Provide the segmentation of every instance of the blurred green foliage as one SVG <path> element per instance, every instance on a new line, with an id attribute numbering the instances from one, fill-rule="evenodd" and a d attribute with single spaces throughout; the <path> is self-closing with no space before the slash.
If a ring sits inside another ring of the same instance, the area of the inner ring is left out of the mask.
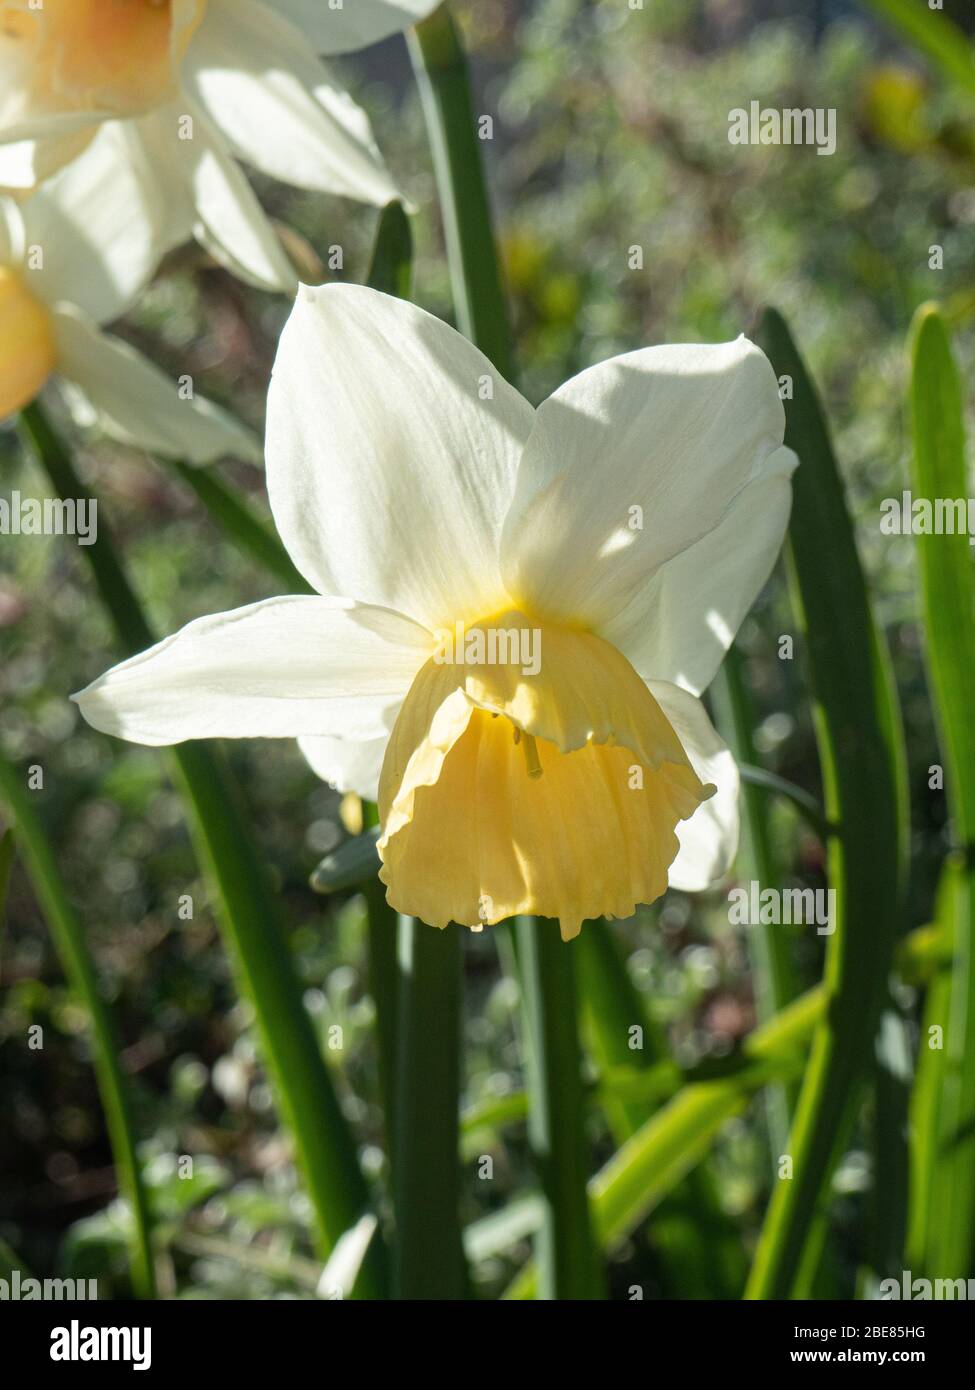
<path id="1" fill-rule="evenodd" d="M 914 827 L 911 924 L 926 922 L 946 840 L 943 792 L 928 789 L 928 768 L 939 760 L 922 661 L 911 538 L 880 536 L 879 501 L 907 487 L 904 336 L 915 306 L 935 296 L 947 306 L 963 378 L 970 377 L 974 343 L 975 148 L 969 97 L 946 88 L 869 16 L 845 6 L 661 0 L 632 11 L 622 0 L 473 0 L 458 6 L 473 56 L 477 110 L 495 115 L 494 141 L 485 144 L 525 392 L 536 401 L 589 362 L 650 342 L 724 339 L 750 329 L 762 304 L 775 303 L 791 322 L 827 402 L 872 590 L 892 648 L 907 729 Z M 167 1291 L 186 1297 L 315 1296 L 309 1213 L 258 1062 L 247 1011 L 237 1000 L 176 797 L 157 753 L 108 740 L 83 724 L 66 697 L 115 661 L 110 634 L 76 550 L 65 538 L 0 539 L 0 746 L 9 758 L 44 768 L 40 807 L 120 1021 L 155 1211 L 166 1247 Z M 77 1001 L 72 998 L 21 869 L 13 870 L 0 976 L 0 1235 L 34 1271 L 99 1277 L 101 1295 L 124 1291 L 125 1229 Z M 314 864 L 345 837 L 338 796 L 315 779 L 292 744 L 258 743 L 228 749 L 283 900 L 290 947 L 368 1173 L 382 1177 L 385 1163 L 371 1001 L 367 993 L 363 899 L 319 900 L 306 883 Z M 78 455 L 103 504 L 157 630 L 275 593 L 275 583 L 222 541 L 176 474 L 117 446 L 93 439 Z M 728 923 L 726 899 L 675 894 L 613 929 L 646 1008 L 682 1064 L 727 1054 L 754 1023 L 748 937 Z M 260 428 L 269 367 L 288 304 L 244 288 L 190 247 L 174 255 L 121 332 Z M 401 40 L 344 64 L 397 177 L 416 207 L 417 301 L 447 317 L 449 295 L 425 133 Z M 778 660 L 777 637 L 791 626 L 781 578 L 774 579 L 741 632 L 742 669 L 757 713 L 753 742 L 764 764 L 818 794 L 818 772 L 801 663 Z M 491 932 L 465 939 L 464 1103 L 471 1111 L 516 1093 L 522 1084 L 513 984 L 502 975 Z M 262 196 L 293 238 L 305 278 L 365 279 L 376 216 L 369 209 L 259 183 Z M 723 1209 L 751 1244 L 771 1185 L 761 1102 L 724 1127 L 709 1164 Z M 465 1151 L 463 1215 L 471 1223 L 498 1213 L 530 1188 L 523 1123 L 477 1126 Z M 838 150 L 828 159 L 807 148 L 729 146 L 727 112 L 756 98 L 766 105 L 836 107 Z M 774 856 L 795 883 L 822 885 L 822 847 L 790 806 L 773 802 Z M 479 1226 L 476 1290 L 491 1297 L 504 1287 L 528 1248 L 513 1205 L 502 1238 Z M 611 1294 L 640 1281 L 650 1297 L 666 1288 L 667 1230 L 626 1244 L 611 1269 Z M 862 1222 L 871 1161 L 858 1131 L 836 1179 L 838 1230 L 852 1234 Z M 2 491 L 41 495 L 45 484 L 8 432 L 0 432 Z M 793 931 L 789 948 L 803 988 L 819 978 L 822 941 Z M 229 464 L 224 472 L 266 514 L 261 474 Z M 840 1241 L 836 1288 L 851 1290 L 859 1251 L 854 1236 Z M 607 1122 L 593 1106 L 590 1131 L 600 1162 L 614 1149 Z M 477 1178 L 480 1153 L 494 1156 L 494 1181 Z M 28 1028 L 42 1025 L 43 1050 L 27 1047 Z M 931 245 L 943 246 L 944 269 L 929 269 Z M 193 1157 L 193 1180 L 179 1176 L 180 1155 Z M 328 1048 L 334 1024 L 343 1027 L 343 1048 Z M 182 894 L 193 898 L 192 919 L 178 915 Z M 321 270 L 338 246 L 343 270 Z"/>

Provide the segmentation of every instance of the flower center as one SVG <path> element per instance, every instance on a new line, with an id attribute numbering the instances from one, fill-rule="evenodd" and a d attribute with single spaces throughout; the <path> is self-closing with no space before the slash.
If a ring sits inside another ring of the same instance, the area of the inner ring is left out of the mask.
<path id="1" fill-rule="evenodd" d="M 205 12 L 206 0 L 44 0 L 40 7 L 31 6 L 27 0 L 5 0 L 0 9 L 0 39 L 9 58 L 25 66 L 31 106 L 50 111 L 99 111 L 122 117 L 145 111 L 165 100 L 174 90 L 176 70 Z"/>
<path id="2" fill-rule="evenodd" d="M 494 923 L 521 912 L 559 918 L 564 936 L 573 936 L 586 917 L 628 915 L 663 892 L 678 845 L 675 827 L 715 790 L 699 781 L 671 724 L 641 678 L 615 648 L 594 634 L 533 622 L 519 611 L 437 634 L 437 650 L 415 678 L 393 729 L 380 780 L 382 877 L 392 906 L 434 925 Z"/>
<path id="3" fill-rule="evenodd" d="M 32 401 L 56 366 L 56 347 L 52 321 L 49 312 L 28 290 L 20 276 L 0 266 L 0 420 Z"/>

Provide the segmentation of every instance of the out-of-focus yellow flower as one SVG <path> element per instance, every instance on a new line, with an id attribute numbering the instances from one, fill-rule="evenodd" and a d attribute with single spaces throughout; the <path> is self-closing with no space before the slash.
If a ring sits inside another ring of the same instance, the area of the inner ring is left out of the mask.
<path id="1" fill-rule="evenodd" d="M 22 114 L 86 112 L 127 117 L 143 112 L 175 93 L 180 62 L 206 8 L 206 0 L 94 0 L 44 0 L 42 5 L 6 2 L 0 11 L 4 44 L 11 58 L 22 49 L 20 96 Z"/>
<path id="2" fill-rule="evenodd" d="M 106 126 L 84 154 L 20 204 L 0 195 L 0 420 L 31 402 L 53 374 L 64 384 L 69 406 L 81 425 L 97 423 L 112 436 L 147 450 L 201 464 L 230 453 L 259 464 L 263 454 L 256 439 L 222 411 L 191 390 L 180 391 L 158 368 L 125 342 L 102 331 L 100 325 L 116 319 L 132 305 L 155 271 L 159 253 L 151 170 L 120 157 L 124 126 Z"/>
<path id="3" fill-rule="evenodd" d="M 125 121 L 132 141 L 119 147 L 120 157 L 150 163 L 156 179 L 157 217 L 169 246 L 195 235 L 220 262 L 258 286 L 294 292 L 297 283 L 293 267 L 236 162 L 241 158 L 264 173 L 296 186 L 351 197 L 381 206 L 398 195 L 371 134 L 368 120 L 316 55 L 357 50 L 408 26 L 434 8 L 437 0 L 347 0 L 339 7 L 322 0 L 43 0 L 0 0 L 0 187 L 21 196 L 79 155 L 105 122 Z"/>
<path id="4" fill-rule="evenodd" d="M 279 345 L 269 401 L 267 452 L 269 489 L 277 526 L 298 568 L 323 596 L 277 599 L 197 621 L 144 654 L 117 666 L 75 698 L 94 727 L 146 745 L 207 736 L 297 736 L 312 766 L 335 785 L 380 800 L 382 874 L 392 906 L 437 926 L 489 924 L 521 911 L 558 918 L 567 938 L 590 916 L 625 916 L 672 885 L 699 890 L 724 874 L 737 841 L 737 769 L 698 699 L 775 560 L 787 521 L 795 456 L 783 446 L 784 414 L 771 366 L 751 342 L 648 348 L 591 367 L 534 410 L 468 341 L 414 306 L 359 287 L 303 289 Z"/>
<path id="5" fill-rule="evenodd" d="M 44 306 L 27 288 L 22 277 L 0 265 L 0 419 L 5 418 L 32 400 L 39 392 L 54 369 L 56 361 L 55 337 L 51 315 Z"/>

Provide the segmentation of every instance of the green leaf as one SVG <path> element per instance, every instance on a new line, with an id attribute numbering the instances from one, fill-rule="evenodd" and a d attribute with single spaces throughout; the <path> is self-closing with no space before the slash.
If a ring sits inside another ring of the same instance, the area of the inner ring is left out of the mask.
<path id="1" fill-rule="evenodd" d="M 942 12 L 933 9 L 923 0 L 866 0 L 870 7 L 908 39 L 918 51 L 924 54 L 944 76 L 960 85 L 971 93 L 975 93 L 975 49 L 964 31 Z"/>
<path id="2" fill-rule="evenodd" d="M 408 41 L 425 114 L 441 206 L 455 309 L 460 330 L 479 347 L 508 381 L 514 380 L 514 362 L 488 197 L 482 169 L 482 142 L 477 138 L 466 59 L 449 6 L 445 4 L 409 32 Z"/>
<path id="3" fill-rule="evenodd" d="M 367 281 L 368 286 L 375 290 L 407 300 L 412 298 L 413 266 L 412 234 L 407 214 L 400 202 L 392 202 L 383 209 L 380 215 Z"/>
<path id="4" fill-rule="evenodd" d="M 938 912 L 951 931 L 954 953 L 950 992 L 934 991 L 926 1021 L 944 1027 L 944 1055 L 932 1068 L 940 1074 L 931 1206 L 924 1251 L 925 1267 L 940 1274 L 963 1275 L 971 1269 L 975 1247 L 975 727 L 970 713 L 975 682 L 975 593 L 972 548 L 965 527 L 950 534 L 917 534 L 916 542 L 924 617 L 926 661 L 942 755 L 955 854 L 947 866 Z M 915 503 L 959 500 L 964 508 L 968 494 L 961 385 L 943 320 L 936 306 L 927 305 L 917 312 L 911 331 L 913 452 L 911 480 Z M 934 1002 L 944 1011 L 938 1020 L 930 1017 Z"/>
<path id="5" fill-rule="evenodd" d="M 178 784 L 182 787 L 197 855 L 217 890 L 218 914 L 241 991 L 253 1006 L 263 1052 L 285 1120 L 295 1139 L 298 1158 L 314 1209 L 320 1246 L 326 1257 L 339 1237 L 354 1225 L 370 1204 L 370 1193 L 359 1165 L 356 1141 L 344 1117 L 303 1000 L 302 989 L 286 943 L 277 902 L 231 775 L 216 745 L 190 741 L 170 751 Z M 100 520 L 97 540 L 83 551 L 125 654 L 149 647 L 154 639 L 116 553 L 107 524 Z M 85 495 L 68 453 L 36 402 L 21 413 L 22 428 L 61 498 Z M 381 1289 L 383 1247 L 374 1241 L 359 1283 L 359 1292 L 370 1295 Z"/>
<path id="6" fill-rule="evenodd" d="M 324 894 L 343 892 L 376 878 L 380 865 L 378 850 L 379 828 L 373 827 L 349 838 L 322 859 L 311 875 L 310 884 L 314 891 Z"/>
<path id="7" fill-rule="evenodd" d="M 156 1289 L 146 1185 L 137 1153 L 127 1083 L 120 1061 L 120 1046 L 113 1017 L 99 987 L 97 971 L 82 926 L 74 910 L 58 870 L 56 859 L 20 772 L 0 756 L 0 792 L 13 817 L 23 860 L 70 984 L 87 1011 L 93 1039 L 93 1065 L 106 1120 L 120 1193 L 126 1198 L 131 1217 L 128 1245 L 133 1287 L 139 1296 L 154 1298 Z M 9 870 L 9 832 L 3 842 Z"/>
<path id="8" fill-rule="evenodd" d="M 545 1204 L 540 1194 L 529 1192 L 510 1201 L 502 1208 L 469 1225 L 464 1232 L 464 1243 L 468 1258 L 474 1264 L 485 1261 L 505 1252 L 528 1237 L 534 1236 L 544 1220 Z"/>
<path id="9" fill-rule="evenodd" d="M 787 402 L 786 442 L 799 456 L 788 545 L 790 588 L 807 651 L 815 728 L 826 796 L 826 815 L 837 831 L 828 840 L 828 882 L 835 891 L 835 930 L 828 939 L 824 982 L 828 998 L 827 1014 L 816 1030 L 790 1136 L 793 1177 L 776 1183 L 757 1248 L 746 1296 L 763 1299 L 792 1297 L 812 1278 L 825 1228 L 823 1199 L 852 1117 L 861 1082 L 872 1063 L 873 1038 L 883 1004 L 896 936 L 901 928 L 908 825 L 905 760 L 899 710 L 884 639 L 874 620 L 840 476 L 816 390 L 783 320 L 773 311 L 766 312 L 758 336 L 778 378 L 790 378 L 794 395 Z"/>

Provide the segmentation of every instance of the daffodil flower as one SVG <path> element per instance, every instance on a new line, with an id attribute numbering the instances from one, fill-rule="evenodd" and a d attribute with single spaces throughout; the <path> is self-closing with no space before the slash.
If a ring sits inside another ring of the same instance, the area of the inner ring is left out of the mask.
<path id="1" fill-rule="evenodd" d="M 220 262 L 259 286 L 294 291 L 295 273 L 236 160 L 289 184 L 382 205 L 397 196 L 364 114 L 315 55 L 347 53 L 407 27 L 435 7 L 436 0 L 258 0 L 43 0 L 0 0 L 0 187 L 25 192 L 79 154 L 105 121 L 125 121 L 156 172 L 158 213 L 174 246 L 194 233 Z"/>
<path id="2" fill-rule="evenodd" d="M 151 170 L 118 158 L 118 144 L 126 138 L 120 128 L 107 127 L 83 155 L 21 204 L 0 195 L 0 421 L 31 402 L 54 375 L 61 380 L 71 411 L 81 425 L 98 424 L 107 434 L 137 447 L 201 465 L 228 453 L 260 463 L 259 441 L 224 412 L 194 393 L 189 379 L 180 388 L 134 348 L 100 328 L 130 308 L 156 269 L 159 254 Z"/>
<path id="3" fill-rule="evenodd" d="M 280 342 L 269 398 L 266 463 L 276 525 L 296 565 L 321 595 L 278 598 L 194 622 L 150 650 L 114 668 L 76 697 L 87 720 L 101 730 L 150 746 L 206 736 L 298 736 L 309 760 L 342 787 L 379 795 L 382 874 L 392 906 L 434 925 L 494 923 L 518 912 L 558 918 L 567 939 L 591 916 L 625 917 L 672 885 L 700 890 L 724 874 L 737 842 L 736 766 L 698 700 L 775 560 L 787 521 L 795 456 L 783 446 L 784 414 L 771 366 L 751 342 L 646 348 L 602 363 L 571 379 L 535 411 L 466 339 L 418 308 L 359 287 L 302 289 Z"/>

